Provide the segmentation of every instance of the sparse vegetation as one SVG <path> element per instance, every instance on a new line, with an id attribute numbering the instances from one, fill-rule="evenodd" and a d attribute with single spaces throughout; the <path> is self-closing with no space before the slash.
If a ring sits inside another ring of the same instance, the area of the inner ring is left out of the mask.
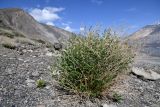
<path id="1" fill-rule="evenodd" d="M 22 34 L 12 30 L 8 29 L 6 29 L 0 28 L 0 34 L 1 36 L 5 36 L 11 38 L 17 37 L 21 37 L 25 38 L 26 37 Z"/>
<path id="2" fill-rule="evenodd" d="M 21 37 L 15 39 L 16 41 L 16 43 L 18 43 L 30 45 L 35 45 L 35 42 L 33 40 L 26 38 L 19 38 Z"/>
<path id="3" fill-rule="evenodd" d="M 15 35 L 13 36 L 18 37 L 26 38 L 24 35 L 18 32 L 14 32 Z"/>
<path id="4" fill-rule="evenodd" d="M 113 98 L 112 98 L 114 102 L 118 102 L 118 103 L 122 101 L 120 100 L 123 100 L 121 95 L 117 93 L 114 93 L 113 96 Z"/>
<path id="5" fill-rule="evenodd" d="M 37 80 L 37 87 L 40 88 L 44 88 L 46 86 L 46 82 L 44 80 L 40 79 L 41 80 Z"/>
<path id="6" fill-rule="evenodd" d="M 5 33 L 0 33 L 2 35 L 10 38 L 14 38 L 14 35 L 13 34 Z"/>
<path id="7" fill-rule="evenodd" d="M 42 44 L 45 44 L 46 42 L 46 41 L 39 39 L 31 39 Z"/>
<path id="8" fill-rule="evenodd" d="M 3 43 L 2 46 L 9 49 L 15 49 L 16 47 L 14 44 L 10 43 Z"/>
<path id="9" fill-rule="evenodd" d="M 59 77 L 59 81 L 62 86 L 64 86 L 65 89 L 76 92 L 76 93 L 87 96 L 91 96 L 95 97 L 101 95 L 101 91 L 102 92 L 107 88 L 109 88 L 113 81 L 117 76 L 118 74 L 122 73 L 129 68 L 129 64 L 132 62 L 132 58 L 133 56 L 130 48 L 126 45 L 122 45 L 120 41 L 110 30 L 106 31 L 102 34 L 95 30 L 88 31 L 90 32 L 85 33 L 85 36 L 76 36 L 71 39 L 67 48 L 63 51 L 61 56 L 58 60 L 56 67 L 58 71 Z"/>
<path id="10" fill-rule="evenodd" d="M 37 44 L 33 41 L 27 38 L 19 37 L 14 38 L 10 38 L 5 36 L 0 36 L 0 43 L 3 47 L 11 49 L 14 49 L 20 44 L 18 43 L 23 44 L 31 45 L 35 45 Z"/>

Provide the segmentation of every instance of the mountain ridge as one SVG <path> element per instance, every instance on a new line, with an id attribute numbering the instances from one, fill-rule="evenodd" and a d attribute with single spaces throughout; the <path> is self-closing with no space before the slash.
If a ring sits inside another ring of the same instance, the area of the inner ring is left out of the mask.
<path id="1" fill-rule="evenodd" d="M 0 9 L 0 27 L 7 28 L 14 30 L 23 34 L 27 37 L 33 39 L 41 39 L 49 42 L 53 44 L 58 42 L 58 43 L 62 41 L 66 42 L 72 34 L 73 33 L 64 30 L 57 27 L 51 26 L 44 24 L 42 24 L 36 21 L 33 17 L 23 10 L 18 8 L 7 8 L 3 9 Z"/>
<path id="2" fill-rule="evenodd" d="M 142 28 L 131 35 L 126 39 L 130 45 L 134 46 L 134 47 L 139 49 L 140 51 L 140 52 L 151 55 L 152 56 L 156 56 L 160 57 L 160 24 L 155 24 L 157 25 L 147 25 Z"/>

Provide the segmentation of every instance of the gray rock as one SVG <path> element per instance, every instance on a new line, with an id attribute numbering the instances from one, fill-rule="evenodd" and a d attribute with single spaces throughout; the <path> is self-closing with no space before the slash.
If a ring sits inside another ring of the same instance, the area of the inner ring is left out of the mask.
<path id="1" fill-rule="evenodd" d="M 52 88 L 49 86 L 44 87 L 47 89 L 48 89 Z"/>
<path id="2" fill-rule="evenodd" d="M 54 43 L 54 46 L 55 50 L 59 50 L 62 49 L 62 44 L 58 43 Z"/>
<path id="3" fill-rule="evenodd" d="M 36 72 L 32 72 L 32 76 L 37 77 L 40 75 L 38 71 L 34 71 Z"/>
<path id="4" fill-rule="evenodd" d="M 132 73 L 133 73 L 144 78 L 145 79 L 152 80 L 156 80 L 160 79 L 160 74 L 157 73 L 151 70 L 147 71 L 146 72 L 143 68 L 133 67 L 132 69 Z"/>
<path id="5" fill-rule="evenodd" d="M 48 52 L 47 51 L 46 56 L 53 56 L 52 52 Z"/>
<path id="6" fill-rule="evenodd" d="M 31 52 L 32 54 L 33 50 L 29 50 L 26 52 Z"/>
<path id="7" fill-rule="evenodd" d="M 35 87 L 36 85 L 35 86 L 35 81 L 31 79 L 27 79 L 26 82 L 28 87 Z"/>
<path id="8" fill-rule="evenodd" d="M 26 53 L 28 51 L 25 49 L 21 51 L 24 53 Z"/>
<path id="9" fill-rule="evenodd" d="M 5 72 L 7 72 L 7 74 L 13 74 L 15 72 L 10 68 L 6 68 Z"/>

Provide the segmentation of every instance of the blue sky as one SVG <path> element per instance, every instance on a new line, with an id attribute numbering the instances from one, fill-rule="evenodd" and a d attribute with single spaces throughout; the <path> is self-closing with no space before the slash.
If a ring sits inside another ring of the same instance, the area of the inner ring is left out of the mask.
<path id="1" fill-rule="evenodd" d="M 140 28 L 146 25 L 155 23 L 159 21 L 160 21 L 160 0 L 0 0 L 0 8 L 4 8 L 13 7 L 21 8 L 30 13 L 34 18 L 40 22 L 60 27 L 70 31 L 77 32 L 78 32 L 83 29 L 84 26 L 89 26 L 99 24 L 103 26 L 104 28 L 107 27 L 112 27 L 118 29 L 122 29 L 126 32 L 130 33 L 135 31 Z"/>

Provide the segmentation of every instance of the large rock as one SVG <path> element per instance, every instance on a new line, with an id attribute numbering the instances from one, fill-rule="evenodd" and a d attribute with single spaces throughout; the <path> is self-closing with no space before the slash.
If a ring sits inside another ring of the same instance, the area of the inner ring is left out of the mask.
<path id="1" fill-rule="evenodd" d="M 145 71 L 144 68 L 133 67 L 132 69 L 132 73 L 139 76 L 143 77 L 145 79 L 152 80 L 156 80 L 160 79 L 160 74 L 157 73 L 151 70 Z"/>
<path id="2" fill-rule="evenodd" d="M 62 49 L 62 44 L 60 43 L 54 43 L 54 48 L 55 50 L 59 50 Z"/>

